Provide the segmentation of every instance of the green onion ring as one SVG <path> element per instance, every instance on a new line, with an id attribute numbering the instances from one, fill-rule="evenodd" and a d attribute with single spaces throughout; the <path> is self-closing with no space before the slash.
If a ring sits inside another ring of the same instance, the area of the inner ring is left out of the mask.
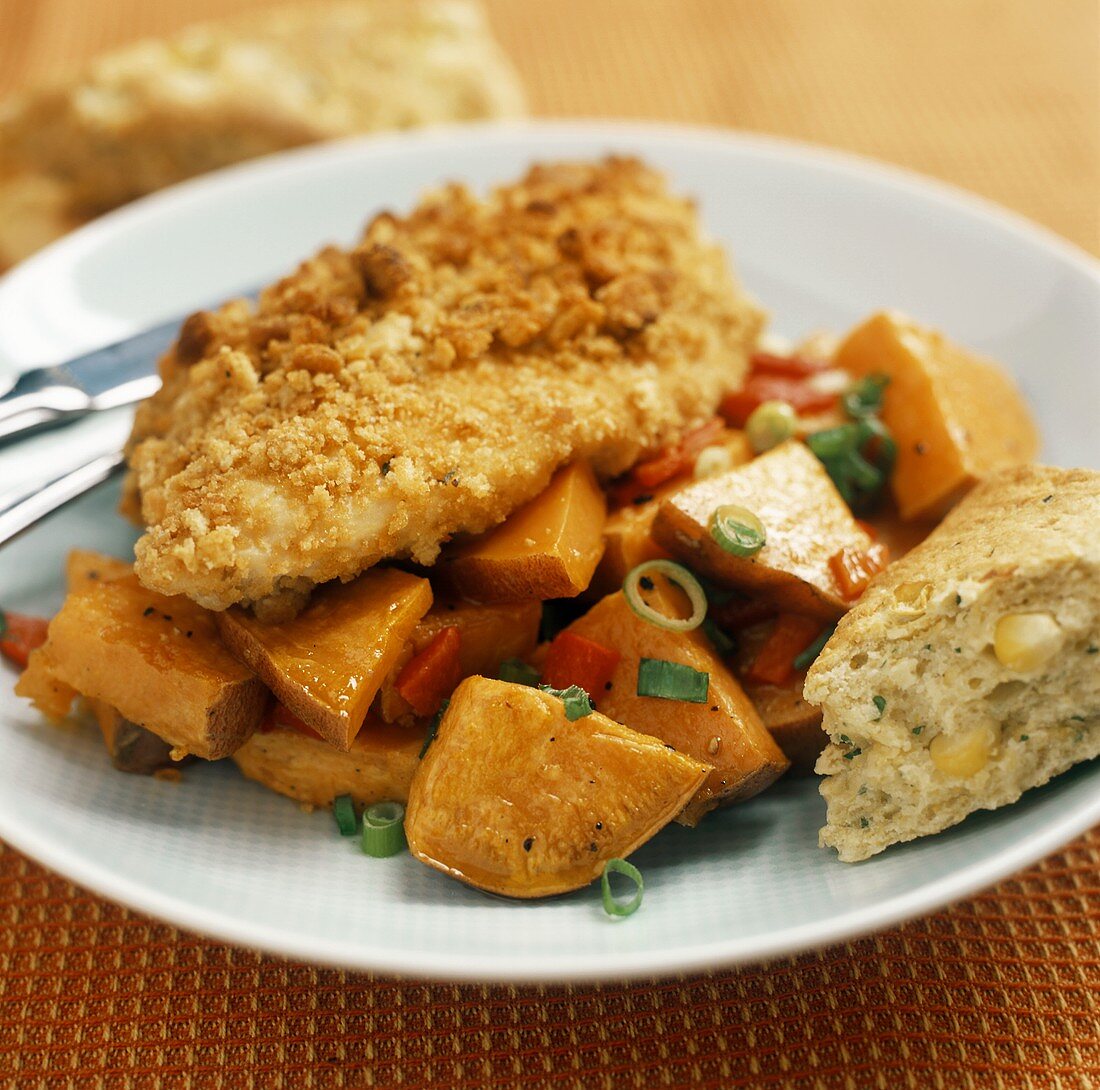
<path id="1" fill-rule="evenodd" d="M 762 522 L 752 511 L 738 505 L 729 504 L 719 507 L 713 514 L 711 524 L 711 536 L 724 551 L 732 555 L 745 558 L 753 556 L 761 550 L 766 543 L 766 533 Z"/>
<path id="2" fill-rule="evenodd" d="M 662 628 L 673 631 L 690 631 L 700 626 L 707 613 L 707 597 L 699 581 L 686 567 L 666 559 L 656 559 L 644 562 L 630 571 L 624 580 L 623 591 L 628 605 L 643 619 Z M 641 598 L 640 580 L 651 572 L 663 574 L 669 581 L 680 587 L 689 598 L 692 608 L 691 616 L 683 619 L 671 618 L 657 611 Z"/>
<path id="3" fill-rule="evenodd" d="M 352 836 L 356 833 L 358 826 L 358 820 L 351 795 L 340 795 L 333 800 L 333 814 L 341 836 Z"/>
<path id="4" fill-rule="evenodd" d="M 606 862 L 601 878 L 601 890 L 604 910 L 609 916 L 626 917 L 636 912 L 641 905 L 644 893 L 644 882 L 640 871 L 630 863 L 620 858 L 612 858 Z M 622 875 L 630 880 L 636 887 L 633 895 L 628 901 L 619 901 L 612 894 L 609 875 L 613 873 Z"/>
<path id="5" fill-rule="evenodd" d="M 402 850 L 405 845 L 404 823 L 405 811 L 404 805 L 398 802 L 381 802 L 368 807 L 363 813 L 362 838 L 362 848 L 365 854 L 377 858 L 383 858 L 395 855 Z"/>

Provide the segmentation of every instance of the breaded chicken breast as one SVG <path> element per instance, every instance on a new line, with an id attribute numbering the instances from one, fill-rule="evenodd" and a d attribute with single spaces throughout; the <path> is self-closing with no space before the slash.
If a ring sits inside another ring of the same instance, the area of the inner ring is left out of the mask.
<path id="1" fill-rule="evenodd" d="M 214 610 L 245 602 L 271 618 L 294 610 L 314 584 L 350 578 L 386 557 L 430 564 L 452 534 L 487 530 L 540 491 L 560 465 L 583 457 L 606 479 L 713 415 L 722 392 L 739 384 L 763 316 L 738 288 L 719 248 L 702 238 L 692 203 L 669 194 L 661 177 L 633 159 L 538 166 L 482 201 L 457 184 L 429 194 L 408 217 L 380 213 L 352 251 L 328 248 L 263 293 L 255 309 L 242 301 L 190 317 L 161 365 L 164 389 L 140 409 L 129 448 L 128 506 L 147 528 L 136 547 L 136 569 L 143 583 L 163 593 L 185 595 Z"/>

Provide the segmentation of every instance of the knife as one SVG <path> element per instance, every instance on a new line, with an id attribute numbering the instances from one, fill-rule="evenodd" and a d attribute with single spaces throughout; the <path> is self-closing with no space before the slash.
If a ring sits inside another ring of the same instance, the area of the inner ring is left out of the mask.
<path id="1" fill-rule="evenodd" d="M 177 316 L 125 339 L 60 364 L 26 371 L 17 378 L 0 397 L 0 446 L 31 433 L 72 421 L 90 413 L 131 404 L 149 397 L 160 388 L 160 379 L 156 372 L 156 362 L 174 341 L 185 316 Z M 243 298 L 254 302 L 260 292 L 252 288 L 246 291 L 227 294 L 225 298 Z M 217 309 L 216 305 L 197 309 Z"/>
<path id="2" fill-rule="evenodd" d="M 31 370 L 20 375 L 0 400 L 0 444 L 7 443 L 31 433 L 76 419 L 89 413 L 133 403 L 152 395 L 161 385 L 155 370 L 156 361 L 175 339 L 181 320 L 177 317 L 127 339 L 57 365 Z"/>

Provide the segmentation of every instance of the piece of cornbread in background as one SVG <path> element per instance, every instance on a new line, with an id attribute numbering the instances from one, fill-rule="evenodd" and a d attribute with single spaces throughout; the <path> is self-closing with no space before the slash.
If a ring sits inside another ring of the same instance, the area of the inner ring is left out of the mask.
<path id="1" fill-rule="evenodd" d="M 830 743 L 817 766 L 829 812 L 820 842 L 835 847 L 843 861 L 862 860 L 890 845 L 943 830 L 977 810 L 1004 806 L 1078 762 L 1100 754 L 1100 472 L 1031 466 L 1001 470 L 971 492 L 927 539 L 878 578 L 846 617 L 808 672 L 805 699 L 821 706 Z"/>
<path id="2" fill-rule="evenodd" d="M 24 94 L 0 106 L 0 268 L 13 263 L 81 222 L 152 191 L 238 161 L 300 145 L 365 132 L 443 122 L 519 116 L 525 112 L 523 91 L 513 67 L 494 41 L 481 5 L 474 0 L 356 0 L 282 8 L 181 30 L 169 39 L 138 41 L 96 59 L 69 80 Z"/>
<path id="3" fill-rule="evenodd" d="M 897 464 L 891 476 L 892 489 L 903 519 L 941 517 L 970 487 L 996 470 L 1032 461 L 1039 451 L 1040 439 L 1033 417 L 1009 374 L 997 365 L 954 344 L 945 337 L 893 312 L 877 313 L 847 335 L 835 353 L 835 364 L 857 377 L 880 373 L 891 379 L 884 392 L 882 418 L 898 442 Z"/>

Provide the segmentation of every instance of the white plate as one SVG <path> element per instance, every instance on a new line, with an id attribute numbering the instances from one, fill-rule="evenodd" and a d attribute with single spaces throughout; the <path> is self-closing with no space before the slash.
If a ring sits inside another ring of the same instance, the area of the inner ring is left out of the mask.
<path id="1" fill-rule="evenodd" d="M 328 813 L 304 814 L 292 803 L 240 778 L 230 763 L 190 770 L 179 787 L 112 771 L 92 730 L 52 730 L 9 692 L 15 673 L 4 667 L 0 689 L 0 834 L 19 849 L 103 895 L 212 936 L 304 959 L 417 976 L 488 980 L 612 979 L 714 968 L 792 952 L 877 929 L 959 898 L 1035 861 L 1100 820 L 1100 764 L 1080 767 L 1006 811 L 976 816 L 949 833 L 849 867 L 815 845 L 824 810 L 812 781 L 786 781 L 751 803 L 709 817 L 698 831 L 670 827 L 635 856 L 648 881 L 644 910 L 623 922 L 605 918 L 596 888 L 544 903 L 517 904 L 482 896 L 404 857 L 372 862 L 336 834 Z M 746 282 L 769 306 L 781 333 L 845 327 L 875 307 L 897 306 L 1005 362 L 1021 380 L 1043 423 L 1049 461 L 1096 466 L 1100 279 L 1094 262 L 1054 237 L 982 202 L 898 172 L 830 153 L 759 138 L 629 125 L 547 124 L 520 128 L 448 130 L 303 150 L 198 180 L 109 216 L 35 258 L 0 282 L 0 358 L 17 367 L 68 356 L 286 270 L 323 241 L 349 241 L 370 214 L 382 207 L 408 208 L 422 188 L 454 176 L 481 186 L 512 178 L 532 160 L 616 152 L 640 153 L 670 173 L 677 188 L 698 195 L 707 225 L 731 251 Z M 73 505 L 0 553 L 0 601 L 14 609 L 49 611 L 59 603 L 62 557 L 74 544 L 125 551 L 133 534 L 113 513 L 114 493 L 108 488 Z M 0 459 L 0 481 L 5 487 L 62 461 L 122 423 L 109 423 L 51 438 Z"/>

